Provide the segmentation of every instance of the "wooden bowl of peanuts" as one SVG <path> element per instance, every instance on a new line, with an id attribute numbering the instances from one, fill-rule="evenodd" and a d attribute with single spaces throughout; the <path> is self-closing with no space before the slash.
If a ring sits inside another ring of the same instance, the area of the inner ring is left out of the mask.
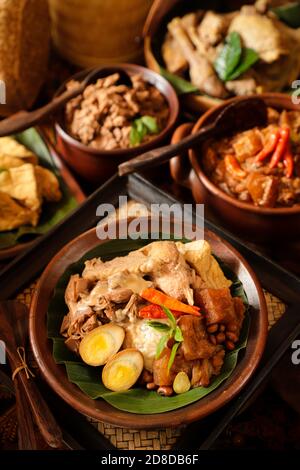
<path id="1" fill-rule="evenodd" d="M 141 66 L 129 64 L 118 64 L 110 67 L 106 67 L 107 75 L 86 87 L 84 93 L 69 101 L 57 118 L 55 125 L 57 149 L 68 164 L 76 173 L 86 180 L 98 184 L 102 183 L 114 174 L 120 163 L 148 150 L 162 144 L 172 130 L 177 120 L 179 109 L 179 104 L 177 96 L 171 85 L 159 74 Z M 57 94 L 78 84 L 90 71 L 84 70 L 74 75 L 62 85 Z M 129 78 L 129 83 L 124 83 L 123 76 L 125 72 Z"/>

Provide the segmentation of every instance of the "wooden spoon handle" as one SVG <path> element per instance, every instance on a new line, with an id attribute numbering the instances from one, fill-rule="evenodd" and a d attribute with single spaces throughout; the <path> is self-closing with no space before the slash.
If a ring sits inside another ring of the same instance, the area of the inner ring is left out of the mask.
<path id="1" fill-rule="evenodd" d="M 17 378 L 14 382 L 15 393 L 16 399 L 17 415 L 18 425 L 18 446 L 19 450 L 38 450 L 37 436 L 30 407 L 28 407 L 27 399 L 24 393 L 24 390 L 22 385 Z"/>
<path id="2" fill-rule="evenodd" d="M 63 439 L 61 430 L 58 425 L 47 404 L 41 394 L 34 380 L 27 378 L 24 371 L 21 371 L 18 375 L 18 380 L 20 380 L 24 389 L 28 403 L 30 406 L 34 419 L 45 441 L 50 447 L 57 448 L 62 447 L 62 441 Z"/>
<path id="3" fill-rule="evenodd" d="M 56 97 L 50 102 L 44 106 L 36 110 L 29 112 L 25 111 L 21 111 L 15 114 L 4 120 L 0 121 L 0 137 L 1 137 L 20 132 L 39 123 L 43 119 L 47 116 L 61 107 L 69 100 L 79 95 L 83 90 L 85 86 L 85 82 L 82 82 L 78 87 L 68 90 L 64 92 L 60 95 Z"/>
<path id="4" fill-rule="evenodd" d="M 209 137 L 215 129 L 214 124 L 201 128 L 196 134 L 192 134 L 175 144 L 171 144 L 151 150 L 123 163 L 119 165 L 118 172 L 120 176 L 126 175 L 132 173 L 137 170 L 145 169 L 167 161 L 172 157 L 173 157 L 188 149 L 197 143 Z"/>

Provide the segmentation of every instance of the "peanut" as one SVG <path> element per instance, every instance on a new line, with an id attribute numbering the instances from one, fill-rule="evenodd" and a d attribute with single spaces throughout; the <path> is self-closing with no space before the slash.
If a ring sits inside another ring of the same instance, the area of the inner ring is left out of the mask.
<path id="1" fill-rule="evenodd" d="M 173 388 L 169 386 L 160 386 L 157 391 L 158 394 L 164 396 L 171 396 L 173 393 Z"/>
<path id="2" fill-rule="evenodd" d="M 218 331 L 219 327 L 219 326 L 216 322 L 216 324 L 209 325 L 207 328 L 207 332 L 210 334 L 216 333 Z"/>
<path id="3" fill-rule="evenodd" d="M 235 349 L 235 344 L 231 341 L 227 340 L 225 344 L 225 345 L 228 350 L 232 350 Z"/>
<path id="4" fill-rule="evenodd" d="M 224 333 L 222 332 L 220 332 L 216 337 L 217 343 L 220 344 L 224 342 L 226 338 Z"/>
<path id="5" fill-rule="evenodd" d="M 146 388 L 149 390 L 155 390 L 157 389 L 157 385 L 153 382 L 149 382 L 151 383 L 147 383 Z"/>
<path id="6" fill-rule="evenodd" d="M 238 341 L 238 337 L 236 333 L 232 332 L 226 332 L 226 338 L 231 341 L 235 343 Z"/>
<path id="7" fill-rule="evenodd" d="M 210 342 L 214 345 L 218 344 L 217 343 L 217 341 L 216 336 L 212 335 L 209 336 Z"/>

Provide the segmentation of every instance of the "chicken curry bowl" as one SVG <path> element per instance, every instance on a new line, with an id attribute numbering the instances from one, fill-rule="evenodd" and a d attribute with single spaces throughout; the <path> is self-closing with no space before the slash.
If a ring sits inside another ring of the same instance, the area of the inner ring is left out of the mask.
<path id="1" fill-rule="evenodd" d="M 65 272 L 58 284 L 48 310 L 48 335 L 54 342 L 53 355 L 56 362 L 65 364 L 69 380 L 79 386 L 82 391 L 93 399 L 102 398 L 117 408 L 134 413 L 159 413 L 182 407 L 207 395 L 229 377 L 236 365 L 239 350 L 246 346 L 249 324 L 248 303 L 242 284 L 231 270 L 213 255 L 210 244 L 205 239 L 191 242 L 167 241 L 158 241 L 138 246 L 136 241 L 125 241 L 130 248 L 126 253 L 118 251 L 122 256 L 111 256 L 120 246 L 120 241 L 114 240 L 106 243 L 78 262 Z"/>
<path id="2" fill-rule="evenodd" d="M 204 171 L 211 181 L 227 194 L 241 201 L 265 208 L 289 207 L 300 204 L 300 112 L 292 110 L 277 111 L 273 108 L 268 108 L 268 122 L 266 127 L 260 128 L 255 128 L 216 140 L 206 142 L 203 148 L 203 157 L 201 161 Z"/>

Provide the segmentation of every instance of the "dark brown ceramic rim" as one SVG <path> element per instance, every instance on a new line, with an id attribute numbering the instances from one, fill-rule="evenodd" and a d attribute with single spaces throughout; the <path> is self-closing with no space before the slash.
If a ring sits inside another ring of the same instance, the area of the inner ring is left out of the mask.
<path id="1" fill-rule="evenodd" d="M 212 393 L 195 403 L 171 412 L 149 415 L 134 414 L 118 410 L 102 400 L 93 400 L 88 397 L 75 385 L 68 381 L 64 366 L 55 364 L 52 354 L 52 342 L 47 339 L 46 321 L 48 305 L 58 280 L 67 267 L 80 258 L 87 252 L 102 242 L 96 237 L 96 229 L 91 229 L 73 240 L 62 249 L 47 266 L 40 279 L 31 305 L 30 316 L 30 339 L 33 353 L 43 376 L 56 393 L 79 412 L 98 420 L 114 425 L 137 429 L 177 426 L 201 419 L 220 408 L 237 395 L 246 384 L 256 369 L 263 353 L 267 336 L 268 320 L 266 302 L 259 281 L 249 265 L 233 247 L 210 231 L 205 231 L 205 237 L 211 244 L 214 252 L 224 260 L 239 276 L 243 283 L 251 306 L 251 321 L 247 347 L 240 355 L 238 363 L 231 376 Z"/>
<path id="2" fill-rule="evenodd" d="M 169 106 L 169 116 L 166 127 L 150 141 L 137 147 L 141 154 L 142 153 L 151 148 L 155 147 L 156 144 L 164 139 L 174 126 L 177 120 L 179 112 L 179 103 L 177 95 L 174 89 L 166 79 L 157 73 L 144 67 L 132 64 L 115 64 L 110 66 L 122 69 L 130 75 L 136 74 L 140 74 L 144 80 L 155 86 L 164 96 Z M 54 123 L 56 130 L 62 138 L 65 141 L 83 151 L 96 155 L 101 154 L 101 156 L 126 156 L 128 152 L 132 152 L 133 148 L 110 150 L 95 149 L 83 144 L 72 136 L 64 129 L 63 121 L 62 117 Z M 64 82 L 64 83 L 58 90 L 57 95 L 64 91 L 66 83 L 72 79 L 79 80 L 84 78 L 91 69 L 77 73 Z"/>
<path id="3" fill-rule="evenodd" d="M 284 216 L 290 214 L 300 214 L 300 204 L 286 208 L 266 208 L 258 207 L 253 204 L 240 201 L 237 199 L 228 195 L 216 186 L 206 175 L 201 166 L 199 151 L 192 149 L 189 152 L 190 161 L 198 177 L 206 188 L 217 197 L 238 208 L 243 210 L 260 214 L 271 215 L 280 215 Z M 290 96 L 279 93 L 265 93 L 258 96 L 265 101 L 267 105 L 280 109 L 286 109 L 300 111 L 300 106 L 292 103 Z M 209 110 L 198 120 L 193 128 L 192 133 L 196 133 L 201 128 L 205 126 L 212 119 L 216 117 L 222 109 L 230 103 L 244 100 L 244 97 L 234 97 L 218 106 Z"/>

